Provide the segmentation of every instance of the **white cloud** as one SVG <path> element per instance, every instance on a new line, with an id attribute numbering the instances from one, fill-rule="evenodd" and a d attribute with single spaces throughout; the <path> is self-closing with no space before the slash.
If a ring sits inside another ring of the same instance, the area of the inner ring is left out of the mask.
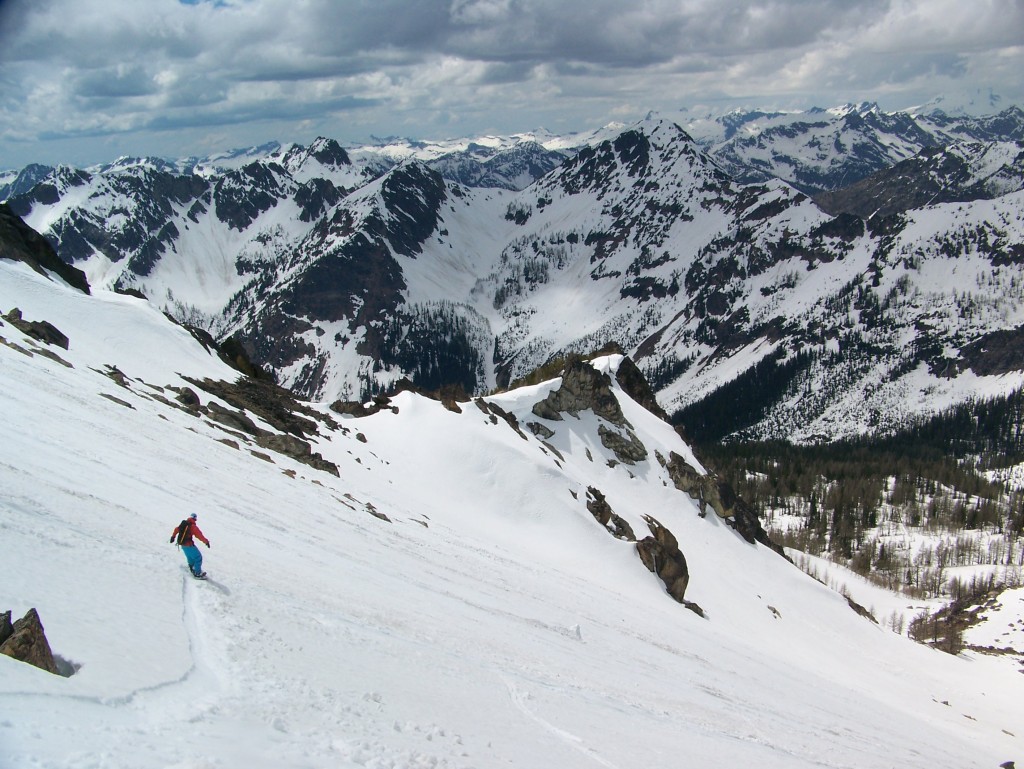
<path id="1" fill-rule="evenodd" d="M 341 129 L 394 133 L 396 126 L 413 126 L 419 135 L 495 130 L 507 132 L 560 123 L 579 128 L 620 116 L 623 103 L 636 104 L 640 113 L 730 96 L 770 106 L 813 106 L 876 98 L 891 108 L 919 102 L 950 88 L 991 88 L 1011 102 L 1022 101 L 1020 29 L 1024 29 L 1024 4 L 1017 0 L 755 0 L 562 0 L 379 0 L 372 4 L 348 0 L 194 0 L 8 0 L 0 9 L 0 167 L 36 160 L 54 162 L 80 139 L 108 134 L 142 152 L 171 154 L 207 125 L 233 125 L 240 143 L 274 138 L 303 140 L 291 130 L 329 132 L 346 141 Z"/>

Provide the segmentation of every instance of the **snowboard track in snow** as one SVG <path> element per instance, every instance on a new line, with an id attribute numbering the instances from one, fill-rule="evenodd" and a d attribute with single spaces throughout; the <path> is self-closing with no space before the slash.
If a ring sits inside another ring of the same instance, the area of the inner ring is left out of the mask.
<path id="1" fill-rule="evenodd" d="M 502 676 L 502 680 L 507 688 L 512 702 L 521 713 L 536 723 L 563 742 L 593 761 L 609 769 L 620 769 L 616 765 L 601 756 L 594 750 L 586 746 L 581 738 L 556 726 L 543 718 L 529 708 L 526 702 L 529 696 L 518 688 L 509 678 Z"/>

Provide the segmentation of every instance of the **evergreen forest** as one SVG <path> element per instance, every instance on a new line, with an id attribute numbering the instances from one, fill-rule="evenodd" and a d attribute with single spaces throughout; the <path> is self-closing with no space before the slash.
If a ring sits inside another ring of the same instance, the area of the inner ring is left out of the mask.
<path id="1" fill-rule="evenodd" d="M 1013 469 L 1024 462 L 1024 389 L 1003 397 L 967 402 L 885 436 L 869 436 L 818 445 L 798 445 L 779 441 L 709 440 L 711 418 L 692 424 L 692 431 L 706 439 L 695 442 L 699 458 L 726 480 L 755 511 L 773 540 L 787 548 L 798 565 L 814 575 L 821 558 L 846 567 L 879 585 L 919 599 L 942 599 L 943 609 L 911 618 L 876 618 L 894 629 L 953 653 L 960 651 L 970 608 L 990 598 L 1004 587 L 1021 585 L 1024 568 L 1024 485 Z M 689 436 L 691 428 L 684 413 L 675 419 Z"/>

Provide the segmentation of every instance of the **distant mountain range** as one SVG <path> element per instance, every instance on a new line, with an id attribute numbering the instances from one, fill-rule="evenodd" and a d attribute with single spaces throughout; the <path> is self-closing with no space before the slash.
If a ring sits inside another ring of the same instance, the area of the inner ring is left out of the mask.
<path id="1" fill-rule="evenodd" d="M 884 112 L 871 102 L 826 110 L 788 113 L 752 111 L 731 113 L 710 119 L 691 119 L 683 124 L 724 170 L 740 182 L 762 182 L 775 178 L 784 180 L 809 195 L 843 188 L 927 150 L 961 143 L 1024 142 L 1024 111 L 1015 106 L 988 116 L 953 115 L 937 110 L 926 113 Z"/>
<path id="2" fill-rule="evenodd" d="M 1024 113 L 1016 106 L 986 117 L 882 112 L 872 105 L 794 114 L 734 113 L 713 119 L 673 121 L 653 115 L 634 126 L 612 126 L 586 136 L 536 135 L 436 144 L 393 141 L 350 149 L 324 137 L 309 145 L 273 145 L 199 160 L 126 159 L 92 169 L 29 167 L 0 177 L 0 191 L 14 212 L 50 240 L 62 258 L 85 271 L 93 287 L 137 291 L 174 316 L 223 338 L 233 336 L 282 383 L 305 397 L 327 400 L 365 398 L 406 376 L 426 389 L 455 384 L 476 393 L 508 384 L 553 356 L 590 351 L 613 341 L 633 357 L 655 386 L 662 406 L 697 426 L 712 408 L 724 434 L 813 440 L 898 427 L 909 419 L 975 397 L 1005 393 L 1024 383 Z"/>

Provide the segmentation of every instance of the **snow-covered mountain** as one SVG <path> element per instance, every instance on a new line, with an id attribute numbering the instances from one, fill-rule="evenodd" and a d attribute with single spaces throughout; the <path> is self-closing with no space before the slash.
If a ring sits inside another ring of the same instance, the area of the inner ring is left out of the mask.
<path id="1" fill-rule="evenodd" d="M 816 203 L 831 214 L 852 213 L 864 219 L 887 216 L 940 203 L 961 202 L 995 198 L 1024 189 L 1024 142 L 990 142 L 986 143 L 963 143 L 925 149 L 919 154 L 840 190 L 820 193 L 814 197 Z"/>
<path id="2" fill-rule="evenodd" d="M 53 168 L 38 164 L 32 164 L 18 171 L 0 171 L 0 201 L 30 192 L 33 187 L 42 181 L 53 172 Z"/>
<path id="3" fill-rule="evenodd" d="M 584 147 L 532 183 L 475 187 L 446 178 L 436 167 L 483 185 L 494 152 L 565 152 L 556 142 L 468 144 L 462 149 L 391 144 L 392 160 L 372 162 L 324 138 L 306 147 L 277 145 L 260 158 L 224 171 L 214 163 L 193 163 L 189 173 L 138 160 L 94 172 L 61 167 L 9 204 L 99 287 L 135 290 L 179 319 L 236 339 L 283 384 L 304 396 L 323 401 L 365 398 L 406 376 L 427 389 L 453 384 L 478 393 L 512 382 L 552 357 L 617 343 L 649 376 L 665 409 L 685 412 L 689 425 L 712 409 L 732 415 L 726 433 L 807 440 L 897 428 L 913 415 L 928 414 L 971 397 L 1006 393 L 1024 383 L 1021 295 L 1024 240 L 1019 143 L 962 143 L 924 154 L 821 205 L 779 179 L 748 185 L 735 180 L 680 125 L 652 115 L 633 127 L 590 137 Z M 914 119 L 851 108 L 822 116 L 824 130 Z M 894 189 L 905 175 L 910 192 L 940 187 L 942 196 L 888 198 L 883 217 L 852 201 Z M 1017 130 L 1013 108 L 992 119 L 971 118 L 974 134 Z M 966 137 L 964 118 L 948 118 L 947 137 Z M 511 175 L 541 173 L 543 165 L 503 165 Z M 395 160 L 399 145 L 424 157 Z M 750 132 L 749 121 L 739 120 L 735 136 Z"/>
<path id="4" fill-rule="evenodd" d="M 69 677 L 58 677 L 0 655 L 0 743 L 9 766 L 142 768 L 170 766 L 325 767 L 636 767 L 680 763 L 697 766 L 821 767 L 862 766 L 995 767 L 1022 757 L 1018 710 L 1024 686 L 1011 655 L 945 655 L 878 626 L 764 544 L 743 537 L 697 458 L 669 425 L 641 404 L 650 401 L 626 360 L 616 354 L 574 364 L 553 379 L 456 405 L 404 391 L 362 417 L 343 414 L 245 379 L 147 301 L 96 288 L 91 295 L 33 271 L 28 264 L 0 259 L 0 484 L 5 576 L 0 582 L 0 611 L 36 608 Z M 213 547 L 203 552 L 210 581 L 194 582 L 167 536 L 192 511 Z M 599 151 L 545 189 L 553 198 L 598 177 Z M 39 341 L 44 322 L 63 333 L 67 346 Z M 618 148 L 634 160 L 643 142 Z"/>
<path id="5" fill-rule="evenodd" d="M 841 189 L 929 149 L 963 142 L 1024 141 L 1024 111 L 1013 105 L 995 114 L 973 115 L 962 112 L 945 113 L 934 103 L 912 111 L 884 112 L 871 102 L 834 108 L 794 112 L 736 111 L 721 115 L 683 112 L 679 121 L 734 179 L 745 182 L 763 182 L 773 178 L 784 180 L 808 194 Z"/>

